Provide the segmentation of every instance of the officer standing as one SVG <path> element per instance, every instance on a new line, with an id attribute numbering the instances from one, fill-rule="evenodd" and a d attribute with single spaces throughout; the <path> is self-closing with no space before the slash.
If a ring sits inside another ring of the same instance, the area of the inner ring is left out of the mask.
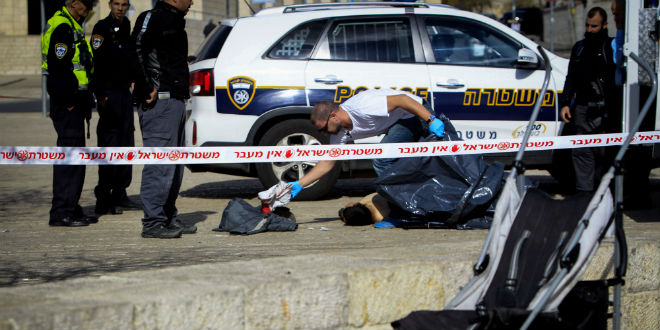
<path id="1" fill-rule="evenodd" d="M 131 90 L 132 77 L 131 62 L 130 21 L 125 15 L 130 6 L 129 0 L 109 0 L 110 13 L 106 18 L 99 21 L 94 27 L 91 42 L 94 54 L 94 91 L 98 104 L 99 121 L 97 129 L 98 147 L 134 147 L 134 121 Z M 141 207 L 129 199 L 126 193 L 126 188 L 130 185 L 132 178 L 132 165 L 106 165 L 98 167 L 99 181 L 94 191 L 97 199 L 94 213 L 101 214 L 121 214 L 123 209 L 135 210 Z"/>
<path id="2" fill-rule="evenodd" d="M 93 69 L 91 47 L 85 38 L 85 34 L 81 24 L 95 4 L 97 0 L 66 0 L 63 8 L 55 13 L 48 21 L 42 37 L 42 69 L 47 75 L 47 90 L 51 98 L 50 107 L 50 115 L 57 133 L 57 146 L 68 147 L 85 147 L 85 131 L 84 122 L 86 118 L 88 125 L 94 103 L 94 99 L 88 88 L 90 75 Z M 97 222 L 98 218 L 84 215 L 78 202 L 82 191 L 85 174 L 85 166 L 77 165 L 53 165 L 53 197 L 49 225 L 54 226 L 83 226 Z"/>
<path id="3" fill-rule="evenodd" d="M 188 44 L 184 18 L 193 2 L 192 0 L 163 0 L 156 3 L 153 9 L 139 14 L 132 36 L 137 56 L 137 74 L 134 92 L 134 97 L 139 104 L 138 113 L 145 147 L 171 147 L 184 146 L 185 99 L 189 98 L 189 77 L 187 61 L 188 51 Z M 177 221 L 176 202 L 183 178 L 184 165 L 145 165 L 142 172 L 141 195 L 144 211 L 142 238 L 178 238 L 183 233 L 194 233 L 198 229 L 193 225 L 189 226 Z"/>
<path id="4" fill-rule="evenodd" d="M 574 122 L 577 135 L 605 133 L 615 118 L 608 118 L 617 103 L 617 90 L 615 86 L 615 63 L 607 28 L 607 13 L 601 7 L 594 7 L 587 12 L 585 39 L 579 41 L 573 46 L 566 78 L 560 101 L 562 120 L 567 123 Z M 593 191 L 600 178 L 604 173 L 605 149 L 601 148 L 580 148 L 572 150 L 572 157 L 576 178 L 576 191 Z"/>

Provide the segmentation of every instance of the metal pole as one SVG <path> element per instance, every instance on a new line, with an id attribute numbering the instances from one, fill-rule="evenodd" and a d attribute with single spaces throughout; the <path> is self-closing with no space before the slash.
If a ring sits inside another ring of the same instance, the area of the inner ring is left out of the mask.
<path id="1" fill-rule="evenodd" d="M 41 95 L 42 103 L 42 115 L 47 118 L 48 115 L 48 106 L 46 80 L 46 72 L 42 71 L 42 91 Z M 44 0 L 41 0 L 40 3 L 41 25 L 42 37 L 44 32 L 44 30 L 46 25 L 45 8 Z"/>
<path id="2" fill-rule="evenodd" d="M 621 173 L 621 169 L 618 169 L 615 179 L 615 208 L 617 208 L 615 212 L 615 226 L 622 226 L 623 222 L 622 218 L 623 209 L 618 209 L 623 207 L 621 204 L 623 200 L 623 174 Z M 620 283 L 617 283 L 613 289 L 613 311 L 612 330 L 620 330 L 621 320 L 621 299 L 622 287 Z M 620 242 L 615 238 L 614 258 L 615 270 L 615 276 L 620 276 L 619 272 L 622 262 L 620 250 Z"/>
<path id="3" fill-rule="evenodd" d="M 575 1 L 571 0 L 569 6 L 569 17 L 570 21 L 571 39 L 571 44 L 575 43 L 577 39 L 577 33 L 575 23 L 576 25 L 575 18 Z"/>
<path id="4" fill-rule="evenodd" d="M 521 32 L 521 28 L 520 27 L 518 19 L 517 21 L 516 8 L 516 1 L 514 0 L 512 0 L 512 20 L 511 27 L 518 32 Z"/>
<path id="5" fill-rule="evenodd" d="M 551 26 L 550 33 L 550 48 L 551 52 L 554 52 L 554 22 L 555 24 L 554 11 L 555 1 L 551 1 L 550 4 L 550 28 Z"/>
<path id="6" fill-rule="evenodd" d="M 651 91 L 640 112 L 629 132 L 615 158 L 615 165 L 617 165 L 615 181 L 615 196 L 616 200 L 615 227 L 615 245 L 614 274 L 616 279 L 624 279 L 627 269 L 627 245 L 623 228 L 623 174 L 621 171 L 620 164 L 630 144 L 634 135 L 639 129 L 645 116 L 647 115 L 658 88 L 658 83 L 653 70 L 650 65 L 639 58 L 633 51 L 627 55 L 631 58 L 648 73 L 653 80 Z M 622 282 L 615 284 L 613 292 L 613 330 L 619 330 L 621 322 L 621 290 Z M 610 172 L 614 171 L 615 169 L 611 167 Z"/>
<path id="7" fill-rule="evenodd" d="M 512 19 L 514 19 L 515 21 L 516 15 L 516 1 L 514 0 L 512 2 Z"/>

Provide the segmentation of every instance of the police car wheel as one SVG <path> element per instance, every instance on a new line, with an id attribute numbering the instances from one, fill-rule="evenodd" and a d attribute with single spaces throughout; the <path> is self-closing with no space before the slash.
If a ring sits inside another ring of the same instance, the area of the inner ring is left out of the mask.
<path id="1" fill-rule="evenodd" d="M 275 125 L 268 130 L 259 141 L 259 145 L 268 146 L 313 145 L 328 144 L 328 138 L 318 132 L 307 119 L 293 119 L 284 121 Z M 267 189 L 280 181 L 289 182 L 298 180 L 316 165 L 317 161 L 297 161 L 293 162 L 258 163 L 255 165 L 259 179 Z M 322 198 L 330 192 L 334 185 L 339 175 L 339 166 L 337 163 L 335 168 L 329 173 L 319 180 L 306 188 L 296 197 L 296 200 L 314 200 Z"/>

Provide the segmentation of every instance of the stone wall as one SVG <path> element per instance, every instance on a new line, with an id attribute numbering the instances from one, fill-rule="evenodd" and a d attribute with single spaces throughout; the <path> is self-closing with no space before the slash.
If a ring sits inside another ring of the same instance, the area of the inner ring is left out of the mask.
<path id="1" fill-rule="evenodd" d="M 3 1 L 2 5 L 3 17 L 12 19 L 4 19 L 0 20 L 0 37 L 4 35 L 10 36 L 19 35 L 27 35 L 27 14 L 28 10 L 27 5 L 27 0 L 23 0 L 21 1 Z"/>
<path id="2" fill-rule="evenodd" d="M 574 15 L 570 14 L 569 6 L 565 5 L 554 8 L 554 25 L 551 21 L 551 12 L 550 8 L 544 8 L 544 40 L 540 43 L 547 49 L 551 51 L 553 47 L 556 54 L 568 57 L 570 54 L 570 50 L 575 42 L 584 38 L 585 26 L 585 19 L 586 11 L 598 5 L 607 11 L 608 17 L 608 31 L 610 36 L 614 37 L 616 31 L 616 27 L 610 10 L 611 1 L 590 1 L 585 11 L 581 4 L 576 6 Z M 554 37 L 554 48 L 551 44 Z"/>
<path id="3" fill-rule="evenodd" d="M 0 75 L 36 75 L 41 73 L 41 41 L 39 35 L 13 35 L 11 36 L 0 36 L 0 60 Z"/>

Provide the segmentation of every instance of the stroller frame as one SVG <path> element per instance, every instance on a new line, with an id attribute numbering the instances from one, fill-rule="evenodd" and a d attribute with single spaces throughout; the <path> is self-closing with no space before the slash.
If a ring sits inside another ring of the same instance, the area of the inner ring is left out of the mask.
<path id="1" fill-rule="evenodd" d="M 627 245 L 623 228 L 623 183 L 622 160 L 625 153 L 648 111 L 657 91 L 657 79 L 649 65 L 633 53 L 627 55 L 634 60 L 653 77 L 652 90 L 635 124 L 621 146 L 612 165 L 604 176 L 583 212 L 574 215 L 575 226 L 568 222 L 567 226 L 574 226 L 570 237 L 566 237 L 569 232 L 563 232 L 552 255 L 549 257 L 542 283 L 540 283 L 529 302 L 523 302 L 524 314 L 510 314 L 520 321 L 524 320 L 520 329 L 528 329 L 541 312 L 555 310 L 571 289 L 575 286 L 598 247 L 600 242 L 614 225 L 615 240 L 614 257 L 614 278 L 607 280 L 606 287 L 613 286 L 613 329 L 620 330 L 621 316 L 621 288 L 624 283 L 627 265 Z M 473 311 L 482 319 L 471 319 L 469 329 L 474 329 L 483 326 L 483 317 L 497 317 L 498 306 L 486 307 L 485 300 L 487 293 L 492 296 L 490 292 L 495 276 L 502 262 L 509 262 L 510 267 L 517 264 L 519 246 L 523 244 L 527 233 L 523 232 L 510 255 L 510 260 L 502 261 L 504 253 L 505 245 L 512 246 L 508 238 L 510 230 L 517 225 L 515 214 L 521 207 L 523 198 L 526 192 L 524 186 L 524 168 L 522 158 L 534 124 L 540 110 L 543 97 L 546 93 L 550 78 L 549 58 L 541 46 L 538 50 L 546 64 L 546 74 L 541 92 L 537 100 L 522 141 L 514 162 L 512 171 L 502 191 L 508 194 L 507 198 L 501 196 L 496 208 L 495 219 L 474 268 L 474 276 L 449 303 L 442 312 L 430 312 L 442 314 L 447 311 Z M 418 326 L 423 323 L 418 317 L 426 317 L 426 321 L 438 317 L 419 314 L 394 322 L 393 326 L 402 325 L 401 321 L 412 322 Z M 615 194 L 614 199 L 608 189 L 612 179 L 615 179 Z M 510 278 L 515 282 L 518 277 L 506 277 L 505 288 L 509 286 Z M 576 264 L 585 265 L 585 267 L 572 267 Z M 592 217 L 597 220 L 590 225 Z M 507 236 L 504 244 L 502 236 Z M 496 231 L 499 236 L 494 238 Z"/>
<path id="2" fill-rule="evenodd" d="M 612 165 L 604 176 L 594 196 L 567 245 L 563 250 L 560 261 L 562 268 L 559 275 L 541 298 L 539 303 L 532 311 L 520 330 L 528 329 L 535 317 L 540 313 L 551 294 L 559 285 L 568 272 L 568 268 L 563 266 L 566 263 L 570 262 L 572 251 L 577 247 L 580 236 L 586 229 L 595 210 L 595 199 L 600 198 L 608 188 L 613 177 L 615 177 L 615 210 L 613 218 L 615 227 L 614 272 L 614 283 L 613 302 L 613 330 L 620 330 L 621 318 L 621 292 L 627 268 L 627 244 L 623 227 L 623 179 L 622 160 L 635 134 L 638 130 L 652 103 L 657 90 L 657 79 L 651 67 L 634 53 L 628 55 L 647 71 L 652 78 L 652 90 L 644 105 L 640 114 L 617 154 Z M 516 169 L 520 170 L 519 166 L 531 127 L 539 111 L 535 108 L 520 149 L 516 157 Z M 539 50 L 543 56 L 547 60 L 545 52 L 539 46 Z M 520 174 L 517 179 L 519 190 L 521 187 Z M 544 82 L 544 90 L 548 83 Z M 608 227 L 613 220 L 611 218 Z"/>

